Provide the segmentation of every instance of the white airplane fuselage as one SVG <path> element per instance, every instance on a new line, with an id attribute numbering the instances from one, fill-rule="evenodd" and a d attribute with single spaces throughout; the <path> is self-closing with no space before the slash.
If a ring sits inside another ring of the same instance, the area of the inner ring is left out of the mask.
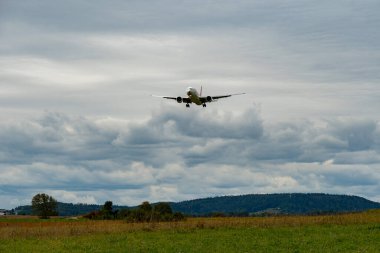
<path id="1" fill-rule="evenodd" d="M 198 105 L 202 105 L 203 104 L 200 99 L 200 96 L 198 92 L 195 88 L 189 87 L 186 89 L 186 93 L 191 101 L 193 102 L 191 103 L 194 103 Z"/>

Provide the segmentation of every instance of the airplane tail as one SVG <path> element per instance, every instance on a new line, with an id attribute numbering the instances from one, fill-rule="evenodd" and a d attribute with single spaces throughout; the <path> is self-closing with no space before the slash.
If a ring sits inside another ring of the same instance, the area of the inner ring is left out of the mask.
<path id="1" fill-rule="evenodd" d="M 200 96 L 202 96 L 202 87 L 203 89 L 202 85 L 200 91 Z"/>

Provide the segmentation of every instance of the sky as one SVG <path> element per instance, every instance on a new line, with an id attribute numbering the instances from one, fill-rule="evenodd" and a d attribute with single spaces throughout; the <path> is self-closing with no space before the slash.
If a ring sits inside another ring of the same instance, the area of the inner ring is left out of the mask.
<path id="1" fill-rule="evenodd" d="M 34 0 L 24 1 L 0 0 L 0 208 L 12 208 L 30 203 L 33 196 L 41 192 L 49 194 L 61 202 L 101 204 L 108 200 L 120 205 L 136 205 L 144 201 L 178 201 L 207 197 L 259 193 L 308 192 L 356 195 L 380 202 L 380 21 L 380 2 L 373 0 L 360 1 L 242 0 L 147 1 L 103 0 Z M 205 108 L 193 105 L 189 108 L 174 101 L 155 98 L 150 95 L 183 96 L 188 86 L 203 88 L 203 94 L 212 96 L 243 92 L 248 93 L 211 103 Z"/>

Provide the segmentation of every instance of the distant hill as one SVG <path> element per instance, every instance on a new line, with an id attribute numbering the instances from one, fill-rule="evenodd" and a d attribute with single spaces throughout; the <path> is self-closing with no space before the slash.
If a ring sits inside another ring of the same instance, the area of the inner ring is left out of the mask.
<path id="1" fill-rule="evenodd" d="M 280 214 L 305 214 L 322 213 L 353 212 L 380 208 L 380 203 L 370 201 L 362 197 L 342 195 L 318 194 L 312 193 L 308 194 L 294 193 L 292 194 L 255 194 L 236 196 L 229 196 L 208 198 L 172 203 L 173 210 L 192 215 L 206 215 L 212 213 L 237 214 L 247 215 L 271 213 Z"/>
<path id="2" fill-rule="evenodd" d="M 60 216 L 76 216 L 85 214 L 89 213 L 93 211 L 100 210 L 102 207 L 102 205 L 92 204 L 78 204 L 64 203 L 58 202 L 58 212 Z M 27 205 L 23 206 L 20 206 L 15 208 L 15 212 L 20 215 L 29 215 L 33 212 L 32 211 L 31 205 Z M 129 208 L 126 206 L 118 206 L 116 205 L 112 207 L 115 210 Z"/>
<path id="3" fill-rule="evenodd" d="M 170 204 L 174 212 L 181 212 L 190 215 L 209 215 L 213 213 L 222 213 L 228 215 L 255 215 L 278 214 L 311 214 L 324 213 L 353 212 L 371 209 L 380 209 L 380 203 L 374 202 L 361 197 L 342 195 L 318 194 L 313 193 L 307 194 L 293 193 L 291 194 L 255 194 L 236 196 L 228 196 L 198 199 L 173 203 Z M 82 215 L 97 210 L 101 209 L 102 205 L 98 205 L 58 203 L 58 211 L 60 216 L 71 216 Z M 31 214 L 31 205 L 15 207 L 15 211 L 19 214 Z M 114 206 L 113 209 L 124 209 L 133 207 L 121 206 Z"/>

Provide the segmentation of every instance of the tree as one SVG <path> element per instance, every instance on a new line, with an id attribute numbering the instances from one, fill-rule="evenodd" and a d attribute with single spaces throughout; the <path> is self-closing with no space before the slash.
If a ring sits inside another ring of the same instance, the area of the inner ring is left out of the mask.
<path id="1" fill-rule="evenodd" d="M 102 211 L 103 209 L 103 212 L 111 214 L 113 209 L 113 205 L 112 201 L 106 201 L 104 205 Z"/>
<path id="2" fill-rule="evenodd" d="M 150 221 L 152 220 L 153 212 L 153 208 L 151 204 L 147 201 L 145 201 L 140 205 L 139 205 L 135 215 L 136 215 L 136 220 L 145 221 Z"/>
<path id="3" fill-rule="evenodd" d="M 115 218 L 115 212 L 113 212 L 113 205 L 112 201 L 106 201 L 103 207 L 102 208 L 101 212 L 103 215 L 103 219 L 110 219 Z"/>
<path id="4" fill-rule="evenodd" d="M 152 205 L 147 201 L 145 201 L 140 205 L 137 207 L 144 212 L 149 213 L 152 211 Z"/>
<path id="5" fill-rule="evenodd" d="M 158 203 L 154 206 L 154 211 L 158 213 L 160 215 L 170 215 L 172 214 L 172 210 L 170 205 L 168 204 L 170 203 L 160 202 Z"/>
<path id="6" fill-rule="evenodd" d="M 39 216 L 40 218 L 45 219 L 49 218 L 49 216 L 53 216 L 58 215 L 57 208 L 57 202 L 53 197 L 48 195 L 44 193 L 39 193 L 32 198 L 32 205 L 33 213 Z"/>
<path id="7" fill-rule="evenodd" d="M 173 219 L 173 213 L 171 207 L 168 203 L 162 202 L 158 203 L 154 206 L 154 219 L 158 221 L 169 221 Z"/>

